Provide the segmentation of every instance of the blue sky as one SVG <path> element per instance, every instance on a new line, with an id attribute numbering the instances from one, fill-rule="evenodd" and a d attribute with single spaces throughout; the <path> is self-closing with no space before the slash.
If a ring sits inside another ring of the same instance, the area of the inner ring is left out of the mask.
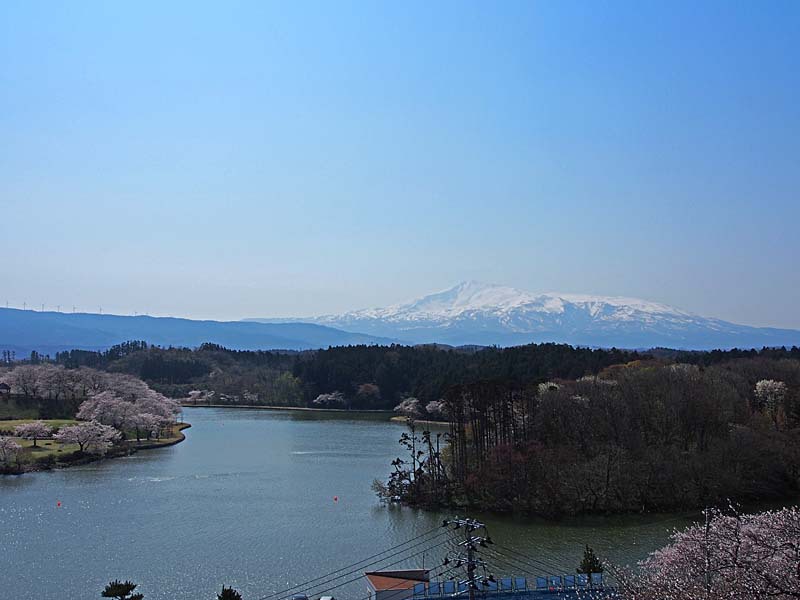
<path id="1" fill-rule="evenodd" d="M 305 315 L 390 304 L 474 278 L 534 290 L 637 296 L 742 323 L 800 328 L 800 251 L 800 2 L 363 2 L 6 2 L 0 4 L 0 302 L 97 311 L 232 319 L 249 316 Z"/>

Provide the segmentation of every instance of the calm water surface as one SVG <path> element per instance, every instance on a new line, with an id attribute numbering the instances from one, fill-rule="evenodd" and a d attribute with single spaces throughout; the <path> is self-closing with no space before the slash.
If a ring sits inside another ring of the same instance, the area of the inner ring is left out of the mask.
<path id="1" fill-rule="evenodd" d="M 185 420 L 193 424 L 186 441 L 176 446 L 71 469 L 0 478 L 0 597 L 23 600 L 99 598 L 99 591 L 112 578 L 128 578 L 138 583 L 147 600 L 195 600 L 213 598 L 223 583 L 239 588 L 246 600 L 252 600 L 337 569 L 402 542 L 438 525 L 443 515 L 380 505 L 369 488 L 373 479 L 387 476 L 390 461 L 398 455 L 397 439 L 403 427 L 382 417 L 239 409 L 186 408 Z M 552 523 L 483 516 L 495 541 L 530 554 L 551 567 L 573 572 L 587 542 L 602 556 L 629 564 L 665 542 L 671 529 L 688 523 L 688 516 L 597 519 Z M 365 585 L 359 580 L 333 591 L 339 599 L 361 600 Z M 436 550 L 400 566 L 430 565 L 441 560 Z M 496 571 L 511 571 L 499 563 Z"/>

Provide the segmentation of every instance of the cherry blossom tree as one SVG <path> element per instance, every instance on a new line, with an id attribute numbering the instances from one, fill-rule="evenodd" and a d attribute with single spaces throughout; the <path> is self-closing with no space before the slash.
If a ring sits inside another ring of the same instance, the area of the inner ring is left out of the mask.
<path id="1" fill-rule="evenodd" d="M 63 398 L 74 397 L 79 387 L 75 372 L 67 369 L 60 365 L 43 364 L 36 367 L 37 380 L 38 390 L 40 395 L 57 400 Z"/>
<path id="2" fill-rule="evenodd" d="M 104 391 L 110 391 L 119 397 L 132 403 L 152 391 L 144 381 L 130 375 L 118 373 L 109 373 L 103 388 Z"/>
<path id="3" fill-rule="evenodd" d="M 4 382 L 11 386 L 13 392 L 21 394 L 27 397 L 37 397 L 39 388 L 38 389 L 39 370 L 37 366 L 31 365 L 22 365 L 13 369 L 4 376 Z"/>
<path id="4" fill-rule="evenodd" d="M 781 381 L 771 380 L 764 379 L 757 382 L 754 391 L 755 397 L 758 404 L 758 408 L 763 410 L 766 414 L 770 416 L 777 428 L 785 419 L 785 414 L 783 404 L 784 399 L 787 393 L 787 387 L 785 383 Z"/>
<path id="5" fill-rule="evenodd" d="M 140 441 L 142 434 L 145 434 L 148 439 L 159 436 L 161 429 L 164 424 L 164 418 L 148 413 L 138 413 L 133 418 L 130 425 L 135 429 L 136 433 L 137 441 Z"/>
<path id="6" fill-rule="evenodd" d="M 121 433 L 111 426 L 102 424 L 96 421 L 88 421 L 75 425 L 62 427 L 53 437 L 63 443 L 70 444 L 77 444 L 81 452 L 85 452 L 95 454 L 104 454 L 113 443 L 121 438 Z"/>
<path id="7" fill-rule="evenodd" d="M 381 394 L 379 386 L 373 383 L 364 383 L 359 385 L 356 394 L 358 398 L 363 404 L 368 406 L 380 400 Z"/>
<path id="8" fill-rule="evenodd" d="M 136 398 L 134 403 L 138 412 L 153 414 L 158 416 L 169 422 L 174 422 L 177 416 L 181 411 L 180 403 L 174 399 L 168 398 L 152 389 L 148 388 L 144 394 Z"/>
<path id="9" fill-rule="evenodd" d="M 728 514 L 715 510 L 709 512 L 706 523 L 698 523 L 673 535 L 671 544 L 653 553 L 645 560 L 641 562 L 637 573 L 618 572 L 617 577 L 626 598 L 633 600 L 703 600 L 707 599 L 750 600 L 800 598 L 800 511 L 796 506 L 779 510 L 741 516 L 735 510 Z"/>
<path id="10" fill-rule="evenodd" d="M 427 403 L 425 407 L 425 411 L 432 417 L 437 418 L 443 418 L 446 414 L 446 404 L 441 400 L 434 400 Z"/>
<path id="11" fill-rule="evenodd" d="M 107 373 L 94 369 L 86 367 L 80 367 L 76 372 L 76 377 L 80 383 L 81 395 L 86 396 L 98 393 L 106 388 L 109 377 Z"/>
<path id="12" fill-rule="evenodd" d="M 148 437 L 159 434 L 161 430 L 173 424 L 181 410 L 179 402 L 156 392 L 139 380 L 132 380 L 128 376 L 118 377 L 114 376 L 107 379 L 107 389 L 93 394 L 81 404 L 77 416 L 79 420 L 93 420 L 118 429 L 123 435 L 126 430 L 135 429 L 138 441 L 144 431 Z M 141 415 L 147 415 L 142 420 Z"/>
<path id="13" fill-rule="evenodd" d="M 404 416 L 413 417 L 419 416 L 421 412 L 420 405 L 420 401 L 414 397 L 407 397 L 398 404 L 394 409 L 395 412 Z"/>
<path id="14" fill-rule="evenodd" d="M 339 408 L 345 405 L 346 401 L 343 392 L 335 391 L 327 394 L 320 394 L 313 402 L 314 405 L 329 408 Z"/>
<path id="15" fill-rule="evenodd" d="M 22 447 L 18 443 L 11 439 L 6 437 L 0 437 L 0 464 L 8 464 L 14 461 L 17 457 Z"/>
<path id="16" fill-rule="evenodd" d="M 757 382 L 755 388 L 755 397 L 761 402 L 762 406 L 768 407 L 771 404 L 775 404 L 783 400 L 786 394 L 787 388 L 786 384 L 780 381 L 764 379 Z"/>
<path id="17" fill-rule="evenodd" d="M 15 436 L 29 440 L 33 440 L 33 447 L 37 446 L 37 440 L 51 437 L 53 430 L 54 429 L 42 421 L 34 421 L 34 422 L 18 425 L 14 430 Z"/>
<path id="18" fill-rule="evenodd" d="M 100 371 L 84 367 L 77 369 L 67 369 L 60 365 L 44 364 L 36 365 L 20 365 L 2 374 L 0 380 L 11 386 L 13 392 L 29 397 L 47 397 L 56 399 L 87 396 L 91 393 L 102 391 L 108 387 L 108 375 Z"/>
<path id="19" fill-rule="evenodd" d="M 114 392 L 104 391 L 91 397 L 82 403 L 77 414 L 78 420 L 93 420 L 103 424 L 111 426 L 121 431 L 130 426 L 133 419 L 137 413 L 133 403 L 121 399 Z"/>

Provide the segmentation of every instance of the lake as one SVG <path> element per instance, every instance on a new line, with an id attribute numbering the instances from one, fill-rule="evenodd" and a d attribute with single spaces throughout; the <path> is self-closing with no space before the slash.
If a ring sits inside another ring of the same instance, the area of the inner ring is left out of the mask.
<path id="1" fill-rule="evenodd" d="M 369 487 L 374 478 L 385 478 L 399 450 L 397 439 L 405 427 L 378 415 L 212 408 L 185 408 L 184 418 L 194 426 L 185 431 L 188 440 L 175 446 L 64 470 L 0 478 L 0 596 L 17 600 L 51 598 L 97 598 L 107 581 L 117 578 L 137 581 L 147 600 L 197 600 L 213 597 L 223 584 L 238 587 L 246 600 L 253 600 L 325 574 L 396 545 L 438 526 L 445 515 L 380 504 Z M 620 563 L 632 563 L 666 542 L 671 528 L 687 524 L 689 516 L 591 518 L 556 523 L 470 514 L 485 521 L 495 542 L 530 556 L 526 569 L 574 571 L 588 542 L 600 555 Z M 363 580 L 349 583 L 331 592 L 342 600 L 359 600 L 366 594 Z M 392 568 L 440 564 L 442 545 Z M 506 558 L 484 556 L 498 574 L 512 574 L 512 555 L 504 550 Z M 370 568 L 377 569 L 404 557 L 402 553 Z M 408 553 L 425 550 L 425 542 Z"/>

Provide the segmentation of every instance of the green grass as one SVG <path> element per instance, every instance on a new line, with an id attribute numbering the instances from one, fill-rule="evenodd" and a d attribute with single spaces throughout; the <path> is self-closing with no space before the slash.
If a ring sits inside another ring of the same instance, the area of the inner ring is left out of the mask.
<path id="1" fill-rule="evenodd" d="M 22 454 L 21 458 L 22 462 L 30 462 L 50 456 L 54 457 L 57 461 L 67 457 L 79 450 L 78 444 L 63 444 L 54 440 L 38 440 L 36 448 L 33 445 L 33 441 L 19 438 L 11 438 L 22 446 Z"/>
<path id="2" fill-rule="evenodd" d="M 79 446 L 75 444 L 64 444 L 52 439 L 46 439 L 38 440 L 35 447 L 33 441 L 11 436 L 11 439 L 18 443 L 22 448 L 20 455 L 20 462 L 27 464 L 42 462 L 68 462 L 74 453 L 79 452 Z M 183 438 L 182 430 L 190 426 L 186 423 L 178 423 L 172 428 L 170 436 L 155 440 L 143 440 L 138 444 L 134 438 L 126 440 L 130 446 L 135 448 L 140 446 L 155 447 L 169 445 L 175 441 Z M 14 426 L 32 421 L 34 419 L 21 419 L 12 421 L 0 421 L 0 430 L 13 429 Z M 57 427 L 76 423 L 78 421 L 63 419 L 45 420 L 47 424 Z"/>
<path id="3" fill-rule="evenodd" d="M 30 463 L 41 460 L 51 460 L 60 461 L 65 459 L 79 450 L 79 446 L 75 444 L 64 444 L 52 439 L 39 439 L 35 447 L 33 441 L 11 436 L 22 448 L 20 459 L 24 463 Z M 0 421 L 0 431 L 10 432 L 18 425 L 31 422 L 37 419 L 17 419 Z M 42 420 L 51 427 L 56 428 L 77 423 L 75 420 L 63 419 Z"/>

